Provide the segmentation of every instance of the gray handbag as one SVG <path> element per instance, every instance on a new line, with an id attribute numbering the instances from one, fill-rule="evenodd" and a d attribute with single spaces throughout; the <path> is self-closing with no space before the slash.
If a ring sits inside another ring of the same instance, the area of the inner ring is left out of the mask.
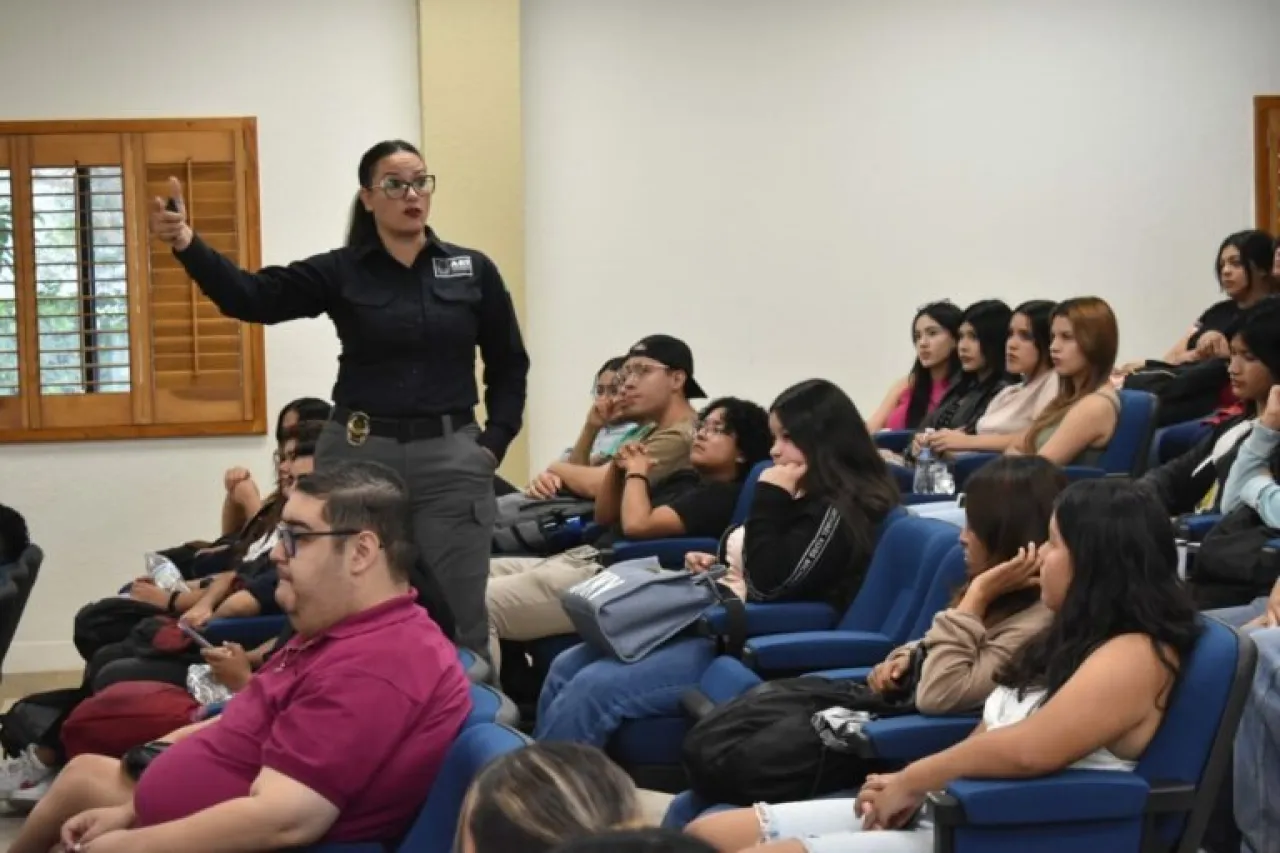
<path id="1" fill-rule="evenodd" d="M 624 662 L 635 662 L 692 625 L 712 606 L 722 603 L 730 613 L 731 632 L 744 633 L 745 624 L 735 628 L 737 613 L 745 623 L 745 614 L 741 600 L 731 591 L 716 582 L 725 570 L 722 566 L 703 573 L 663 569 L 655 556 L 615 564 L 569 589 L 562 597 L 562 603 L 577 632 L 586 642 Z"/>

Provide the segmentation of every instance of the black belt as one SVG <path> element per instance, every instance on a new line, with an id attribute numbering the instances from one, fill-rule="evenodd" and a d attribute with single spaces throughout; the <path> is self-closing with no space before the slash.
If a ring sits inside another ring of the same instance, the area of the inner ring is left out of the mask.
<path id="1" fill-rule="evenodd" d="M 341 406 L 335 406 L 332 411 L 331 419 L 345 428 L 349 443 L 359 446 L 371 436 L 395 439 L 402 444 L 418 440 L 439 438 L 475 422 L 474 412 L 468 411 L 459 412 L 436 416 L 413 418 L 391 418 L 375 417 Z"/>

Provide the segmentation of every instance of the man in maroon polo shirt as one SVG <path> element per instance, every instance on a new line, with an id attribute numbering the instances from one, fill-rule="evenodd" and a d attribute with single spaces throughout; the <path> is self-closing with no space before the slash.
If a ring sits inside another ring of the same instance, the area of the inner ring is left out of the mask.
<path id="1" fill-rule="evenodd" d="M 44 853 L 59 840 L 68 848 L 98 853 L 164 851 L 263 851 L 302 846 L 321 841 L 395 841 L 412 822 L 470 708 L 469 688 L 454 647 L 415 601 L 407 580 L 414 557 L 407 492 L 396 474 L 374 463 L 346 463 L 299 480 L 286 506 L 273 556 L 279 568 L 277 599 L 297 631 L 214 721 L 185 731 L 146 768 L 135 788 L 117 760 L 84 755 L 72 760 L 31 815 L 11 850 Z"/>

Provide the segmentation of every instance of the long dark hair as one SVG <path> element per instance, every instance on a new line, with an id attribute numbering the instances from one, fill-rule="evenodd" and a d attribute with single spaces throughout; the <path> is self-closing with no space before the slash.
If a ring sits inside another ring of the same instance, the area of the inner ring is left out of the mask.
<path id="1" fill-rule="evenodd" d="M 1258 230 L 1246 230 L 1229 235 L 1222 242 L 1215 257 L 1215 276 L 1221 288 L 1222 252 L 1228 247 L 1235 247 L 1239 252 L 1248 285 L 1248 293 L 1253 294 L 1257 284 L 1262 283 L 1260 296 L 1274 294 L 1280 282 L 1276 282 L 1272 276 L 1272 271 L 1276 246 L 1275 238 L 1267 232 Z"/>
<path id="2" fill-rule="evenodd" d="M 1177 575 L 1177 555 L 1172 524 L 1163 506 L 1142 487 L 1126 480 L 1097 479 L 1075 482 L 1059 495 L 1054 515 L 1061 540 L 1070 557 L 1073 576 L 1062 603 L 1047 630 L 1024 646 L 997 676 L 996 683 L 1018 690 L 1021 697 L 1030 689 L 1045 689 L 1045 702 L 1065 684 L 1092 653 L 1109 640 L 1122 634 L 1139 633 L 1149 637 L 1160 660 L 1176 679 L 1181 661 L 1190 654 L 1199 635 L 1196 607 Z"/>
<path id="3" fill-rule="evenodd" d="M 411 153 L 421 158 L 419 150 L 413 144 L 401 139 L 380 141 L 364 153 L 359 162 L 358 173 L 359 186 L 364 189 L 371 189 L 375 169 L 379 161 L 388 156 L 402 152 Z M 352 204 L 345 246 L 352 247 L 378 240 L 376 225 L 372 213 L 365 208 L 358 192 Z"/>
<path id="4" fill-rule="evenodd" d="M 1073 377 L 1059 376 L 1059 393 L 1033 421 L 1026 433 L 1022 451 L 1029 454 L 1036 453 L 1035 438 L 1047 427 L 1060 422 L 1075 403 L 1105 387 L 1113 370 L 1118 349 L 1119 330 L 1115 315 L 1108 303 L 1099 297 L 1077 297 L 1058 303 L 1051 313 L 1052 320 L 1061 317 L 1069 321 L 1079 348 L 1089 366 L 1089 376 L 1079 384 Z"/>
<path id="5" fill-rule="evenodd" d="M 922 364 L 917 355 L 910 373 L 910 393 L 906 417 L 906 428 L 911 429 L 917 428 L 929 411 L 929 403 L 933 390 L 933 379 L 931 371 Z M 913 318 L 911 327 L 912 339 L 914 343 L 916 325 L 921 317 L 926 316 L 935 321 L 952 336 L 953 340 L 958 338 L 962 315 L 961 309 L 950 301 L 945 300 L 928 304 L 918 310 Z M 960 371 L 960 364 L 957 352 L 953 346 L 945 383 L 949 385 Z"/>
<path id="6" fill-rule="evenodd" d="M 699 412 L 699 421 L 705 421 L 716 409 L 722 410 L 726 434 L 734 438 L 740 457 L 737 467 L 737 480 L 742 481 L 756 464 L 768 458 L 772 442 L 767 413 L 756 403 L 733 397 L 724 397 L 713 400 Z"/>
<path id="7" fill-rule="evenodd" d="M 1031 300 L 1020 304 L 1012 312 L 1016 315 L 1021 314 L 1027 318 L 1031 327 L 1032 339 L 1039 355 L 1038 370 L 1043 370 L 1051 367 L 1050 347 L 1052 318 L 1057 303 L 1049 300 Z"/>
<path id="8" fill-rule="evenodd" d="M 1042 457 L 1032 456 L 1001 456 L 977 470 L 966 482 L 965 519 L 970 533 L 982 544 L 987 556 L 987 566 L 971 567 L 971 578 L 1014 557 L 1019 549 L 1031 543 L 1041 544 L 1047 540 L 1050 520 L 1058 497 L 1069 483 L 1062 469 Z M 1016 590 L 1002 596 L 990 605 L 987 614 L 987 623 L 994 624 L 1034 604 L 1040 598 L 1038 589 Z M 957 605 L 967 591 L 971 579 L 957 590 L 950 605 Z"/>
<path id="9" fill-rule="evenodd" d="M 328 401 L 312 397 L 296 398 L 284 406 L 278 414 L 275 433 L 277 445 L 282 445 L 289 437 L 283 423 L 290 413 L 296 414 L 299 423 L 306 421 L 325 421 L 330 417 L 332 406 Z"/>
<path id="10" fill-rule="evenodd" d="M 962 373 L 955 387 L 967 393 L 977 387 L 991 387 L 1006 381 L 1005 352 L 1009 326 L 1013 313 L 1006 303 L 1000 300 L 982 300 L 967 307 L 962 314 L 961 326 L 967 323 L 973 327 L 988 374 L 984 379 L 979 373 Z"/>
<path id="11" fill-rule="evenodd" d="M 805 456 L 807 469 L 802 485 L 805 493 L 831 504 L 839 512 L 856 548 L 861 551 L 870 551 L 875 539 L 874 528 L 899 501 L 897 484 L 879 453 L 855 404 L 840 388 L 827 380 L 815 379 L 802 382 L 784 391 L 773 403 L 771 411 L 791 441 Z"/>

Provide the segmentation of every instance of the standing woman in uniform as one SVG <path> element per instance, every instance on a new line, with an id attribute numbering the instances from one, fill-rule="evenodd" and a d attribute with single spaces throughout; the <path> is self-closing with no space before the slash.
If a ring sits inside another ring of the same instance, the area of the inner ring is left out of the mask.
<path id="1" fill-rule="evenodd" d="M 441 241 L 427 223 L 435 183 L 418 151 L 406 141 L 380 141 L 362 156 L 358 170 L 360 185 L 345 247 L 290 264 L 248 273 L 204 243 L 188 226 L 180 182 L 170 178 L 170 200 L 154 199 L 150 227 L 157 238 L 171 245 L 178 260 L 207 296 L 230 318 L 265 324 L 329 314 L 342 345 L 332 414 L 316 450 L 320 470 L 337 460 L 362 459 L 384 463 L 403 475 L 412 497 L 416 541 L 444 591 L 458 625 L 458 643 L 487 658 L 488 624 L 485 597 L 495 505 L 493 487 L 494 470 L 522 425 L 529 362 L 511 300 L 494 262 L 479 252 Z M 476 426 L 475 348 L 483 355 L 487 424 Z"/>

